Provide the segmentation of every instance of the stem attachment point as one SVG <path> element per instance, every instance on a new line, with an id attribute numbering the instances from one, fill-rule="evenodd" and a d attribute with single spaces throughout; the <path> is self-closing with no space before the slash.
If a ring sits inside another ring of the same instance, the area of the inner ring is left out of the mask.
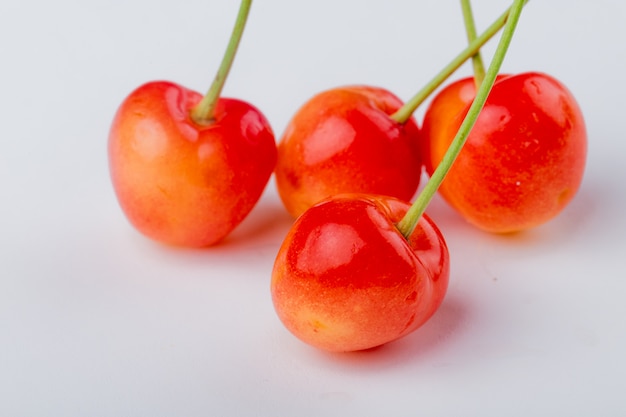
<path id="1" fill-rule="evenodd" d="M 252 0 L 242 0 L 240 6 L 234 27 L 225 53 L 217 73 L 207 93 L 202 99 L 191 111 L 191 117 L 194 122 L 200 125 L 210 125 L 214 120 L 214 114 L 216 105 L 219 99 L 226 80 L 231 68 L 241 39 L 251 6 Z"/>

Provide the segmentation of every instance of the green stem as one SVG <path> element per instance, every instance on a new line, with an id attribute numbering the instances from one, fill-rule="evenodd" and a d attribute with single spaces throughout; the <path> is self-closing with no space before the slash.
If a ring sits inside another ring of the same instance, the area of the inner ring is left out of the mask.
<path id="1" fill-rule="evenodd" d="M 458 131 L 450 145 L 441 162 L 437 167 L 422 191 L 404 217 L 397 225 L 400 232 L 408 239 L 413 232 L 417 224 L 455 160 L 462 148 L 484 105 L 495 81 L 509 46 L 523 7 L 526 0 L 515 0 L 510 10 L 510 14 L 498 45 L 483 81 Z"/>
<path id="2" fill-rule="evenodd" d="M 475 23 L 470 2 L 470 0 L 461 0 L 461 4 L 468 42 L 472 42 L 477 36 Z M 472 58 L 473 69 L 476 88 L 478 89 L 485 75 L 485 70 L 484 65 L 480 51 L 473 55 Z"/>
<path id="3" fill-rule="evenodd" d="M 403 124 L 410 118 L 415 111 L 436 89 L 466 61 L 476 54 L 485 43 L 490 39 L 504 26 L 508 19 L 511 8 L 509 8 L 484 32 L 473 41 L 438 74 L 425 86 L 390 117 L 398 123 Z"/>
<path id="4" fill-rule="evenodd" d="M 252 0 L 242 0 L 231 37 L 219 68 L 214 80 L 207 93 L 202 99 L 191 111 L 191 117 L 197 124 L 204 125 L 208 125 L 213 122 L 215 109 L 233 62 L 242 36 L 249 12 L 251 6 Z"/>

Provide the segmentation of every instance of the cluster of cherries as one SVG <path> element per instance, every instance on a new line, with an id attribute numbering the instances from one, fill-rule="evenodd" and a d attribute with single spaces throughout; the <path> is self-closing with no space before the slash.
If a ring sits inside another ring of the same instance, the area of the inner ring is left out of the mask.
<path id="1" fill-rule="evenodd" d="M 274 172 L 280 198 L 295 221 L 278 252 L 272 273 L 271 294 L 278 317 L 294 335 L 313 346 L 332 351 L 350 351 L 372 348 L 409 334 L 429 319 L 443 302 L 449 280 L 449 253 L 442 233 L 424 211 L 436 191 L 469 222 L 489 232 L 504 233 L 516 232 L 543 224 L 562 211 L 580 187 L 586 159 L 587 139 L 583 116 L 573 96 L 563 84 L 545 73 L 498 74 L 525 1 L 517 0 L 484 34 L 476 36 L 468 0 L 462 2 L 470 45 L 407 104 L 385 89 L 367 86 L 341 87 L 322 92 L 303 105 L 289 123 L 277 146 L 269 123 L 258 109 L 244 101 L 219 97 L 244 28 L 252 0 L 243 0 L 228 48 L 214 84 L 205 96 L 170 82 L 150 82 L 133 91 L 121 105 L 113 121 L 108 148 L 111 177 L 119 203 L 132 225 L 146 236 L 166 244 L 191 247 L 216 245 L 251 212 Z M 462 63 L 472 57 L 476 74 L 448 85 L 435 95 L 425 114 L 421 129 L 412 114 Z M 502 37 L 487 72 L 483 69 L 479 48 L 504 26 Z M 430 179 L 412 204 L 408 203 L 417 191 L 424 167 Z"/>

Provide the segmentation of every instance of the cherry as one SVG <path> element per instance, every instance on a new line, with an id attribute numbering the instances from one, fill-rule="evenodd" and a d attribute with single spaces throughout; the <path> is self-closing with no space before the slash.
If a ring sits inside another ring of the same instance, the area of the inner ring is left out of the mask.
<path id="1" fill-rule="evenodd" d="M 587 135 L 582 113 L 575 99 L 567 87 L 550 75 L 537 72 L 528 72 L 515 75 L 500 74 L 464 148 L 439 189 L 440 194 L 469 222 L 487 231 L 501 233 L 520 231 L 541 225 L 558 215 L 574 197 L 581 184 L 585 166 L 587 147 Z M 423 149 L 426 171 L 431 174 L 441 161 L 476 93 L 476 85 L 481 81 L 470 77 L 452 83 L 436 95 L 425 114 L 423 126 Z"/>
<path id="2" fill-rule="evenodd" d="M 424 211 L 466 140 L 485 102 L 499 70 L 521 12 L 525 0 L 515 0 L 500 42 L 484 80 L 447 153 L 444 164 L 440 165 L 412 205 L 390 196 L 359 194 L 341 194 L 332 196 L 314 205 L 297 218 L 282 244 L 275 260 L 270 288 L 276 313 L 287 329 L 301 340 L 315 347 L 332 351 L 351 351 L 372 348 L 408 335 L 426 322 L 442 304 L 448 286 L 450 263 L 448 250 L 443 236 Z"/>
<path id="3" fill-rule="evenodd" d="M 171 82 L 157 81 L 144 84 L 131 93 L 120 106 L 113 121 L 109 136 L 108 150 L 111 179 L 121 208 L 132 225 L 143 234 L 155 240 L 168 244 L 192 247 L 202 247 L 217 243 L 230 233 L 251 211 L 265 188 L 276 162 L 276 147 L 273 132 L 267 120 L 257 108 L 241 100 L 219 97 L 235 54 L 249 11 L 251 0 L 242 0 L 236 25 L 217 76 L 208 93 L 203 97 L 198 93 Z"/>
<path id="4" fill-rule="evenodd" d="M 466 60 L 476 53 L 505 23 L 508 15 L 508 11 L 463 51 L 423 89 L 404 105 L 399 98 L 383 88 L 359 85 L 334 88 L 317 94 L 303 105 L 290 120 L 278 144 L 278 159 L 275 171 L 277 189 L 287 211 L 296 217 L 313 205 L 327 197 L 341 193 L 369 193 L 392 196 L 402 200 L 410 200 L 418 188 L 423 167 L 423 160 L 419 144 L 421 140 L 418 125 L 412 115 L 416 108 L 451 74 Z"/>
<path id="5" fill-rule="evenodd" d="M 348 351 L 366 349 L 386 343 L 411 333 L 432 316 L 443 300 L 448 285 L 449 269 L 449 253 L 442 234 L 428 217 L 423 216 L 407 241 L 395 225 L 406 213 L 410 205 L 393 197 L 347 194 L 337 196 L 312 207 L 299 217 L 288 234 L 276 259 L 272 280 L 272 296 L 277 314 L 287 328 L 305 342 L 322 349 L 333 351 Z"/>
<path id="6" fill-rule="evenodd" d="M 381 88 L 362 86 L 336 88 L 320 93 L 303 105 L 290 121 L 278 145 L 278 159 L 275 171 L 276 184 L 280 196 L 288 212 L 296 217 L 312 205 L 331 195 L 352 191 L 389 195 L 408 200 L 412 197 L 418 187 L 423 166 L 418 143 L 418 125 L 412 117 L 403 125 L 388 117 L 402 106 L 402 102 L 390 92 Z"/>

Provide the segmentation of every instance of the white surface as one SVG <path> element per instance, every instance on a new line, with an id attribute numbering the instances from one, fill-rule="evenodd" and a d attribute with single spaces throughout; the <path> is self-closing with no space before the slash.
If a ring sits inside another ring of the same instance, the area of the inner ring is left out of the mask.
<path id="1" fill-rule="evenodd" d="M 626 375 L 626 313 L 624 272 L 626 268 L 626 143 L 624 139 L 625 3 L 607 0 L 594 2 L 531 1 L 525 10 L 503 69 L 508 72 L 545 71 L 562 80 L 578 98 L 587 119 L 590 145 L 586 179 L 576 199 L 560 217 L 539 229 L 508 239 L 472 230 L 438 199 L 429 209 L 447 238 L 452 258 L 451 286 L 445 302 L 431 322 L 409 337 L 371 352 L 333 355 L 314 350 L 292 337 L 276 319 L 269 296 L 269 278 L 274 256 L 290 224 L 271 183 L 255 211 L 222 246 L 200 251 L 176 250 L 147 241 L 130 228 L 118 207 L 108 179 L 106 145 L 108 127 L 116 107 L 127 93 L 145 81 L 165 78 L 205 92 L 217 69 L 238 8 L 238 1 L 54 1 L 0 3 L 0 139 L 0 227 L 0 416 L 415 416 L 624 416 L 623 382 Z M 364 83 L 383 86 L 407 100 L 465 45 L 459 2 L 328 0 L 311 2 L 256 0 L 232 75 L 223 93 L 251 101 L 265 112 L 278 136 L 297 107 L 317 91 L 343 84 Z M 480 30 L 508 7 L 509 1 L 483 0 L 473 4 Z M 493 41 L 485 50 L 486 60 L 496 45 Z M 471 69 L 466 65 L 456 76 L 467 75 Z"/>

